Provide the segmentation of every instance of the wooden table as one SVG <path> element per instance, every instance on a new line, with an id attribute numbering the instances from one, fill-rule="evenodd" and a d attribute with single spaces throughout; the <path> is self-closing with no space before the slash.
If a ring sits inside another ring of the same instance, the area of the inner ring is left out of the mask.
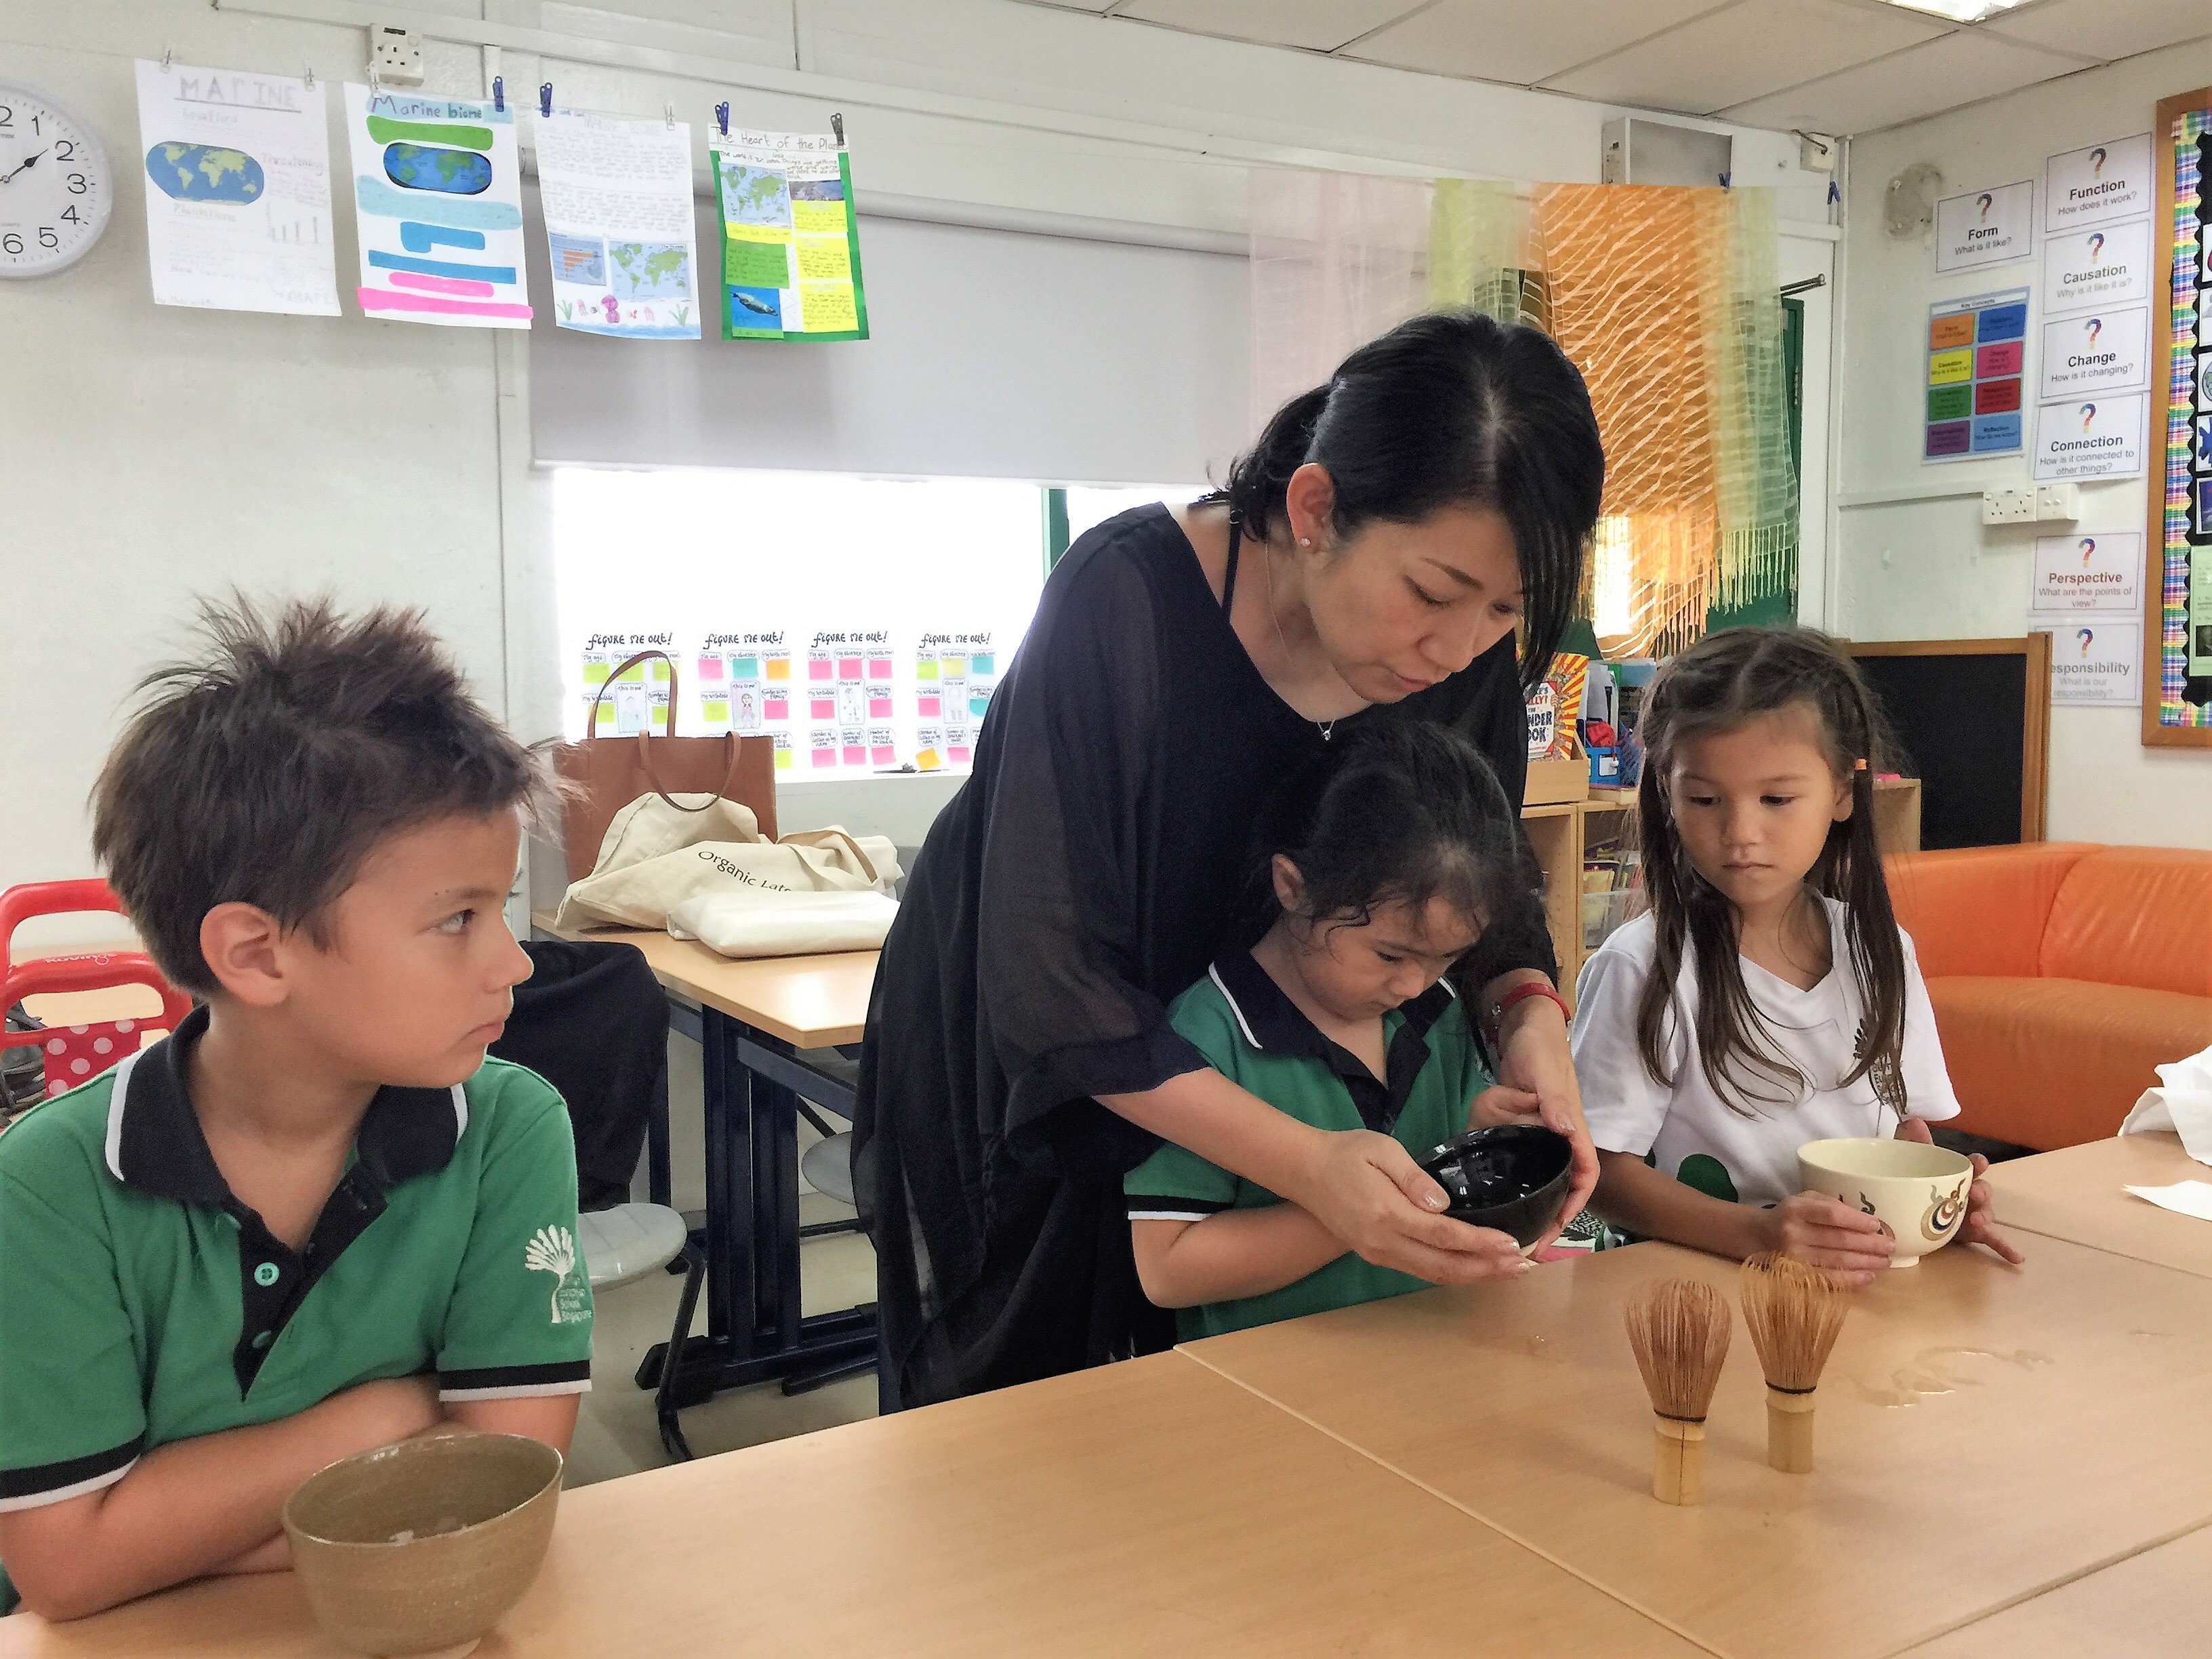
<path id="1" fill-rule="evenodd" d="M 2212 1652 L 2212 1529 L 2200 1528 L 2079 1579 L 2075 1579 L 1899 1656 L 1899 1659 L 2172 1659 Z"/>
<path id="2" fill-rule="evenodd" d="M 1710 1421 L 1704 1505 L 1670 1510 L 1650 1498 L 1651 1416 L 1621 1325 L 1625 1298 L 1647 1279 L 1678 1273 L 1712 1281 L 1735 1300 L 1735 1265 L 1655 1243 L 1544 1267 L 1509 1285 L 1430 1291 L 1195 1343 L 1183 1351 L 1504 1530 L 1629 1604 L 1735 1659 L 1868 1659 L 1897 1651 L 2212 1521 L 2212 1282 L 2052 1238 L 2036 1237 L 2021 1271 L 1970 1249 L 1946 1249 L 1860 1292 L 1820 1391 L 1818 1470 L 1795 1477 L 1766 1468 L 1763 1379 L 1741 1322 Z"/>
<path id="3" fill-rule="evenodd" d="M 1998 1220 L 2010 1227 L 2067 1240 L 2205 1277 L 2212 1277 L 2212 1223 L 2171 1212 L 2124 1191 L 2125 1186 L 2168 1186 L 2186 1180 L 2212 1181 L 2212 1169 L 2190 1158 L 2173 1133 L 2156 1132 L 2115 1137 L 1996 1164 L 1987 1172 Z"/>
<path id="4" fill-rule="evenodd" d="M 673 1454 L 689 1455 L 674 1408 L 722 1389 L 777 1379 L 791 1392 L 873 1364 L 877 1338 L 874 1305 L 805 1316 L 801 1306 L 797 1125 L 800 1095 L 849 1119 L 853 1107 L 853 1066 L 834 1050 L 861 1038 L 878 952 L 735 960 L 657 930 L 557 928 L 550 910 L 532 913 L 533 927 L 546 937 L 629 944 L 641 950 L 671 1000 L 672 1024 L 702 1044 L 705 1146 L 708 1334 L 690 1339 L 679 1360 L 680 1381 L 660 1412 L 662 1436 Z M 648 1154 L 654 1201 L 666 1203 L 669 1183 L 666 1124 L 657 1121 Z M 640 1380 L 645 1382 L 667 1360 L 665 1349 L 648 1356 Z"/>
<path id="5" fill-rule="evenodd" d="M 1423 1656 L 1694 1659 L 1700 1650 L 1186 1358 L 1170 1353 L 617 1480 L 564 1495 L 548 1563 L 529 1595 L 477 1650 L 477 1659 L 600 1659 L 634 1655 L 1010 1656 Z M 64 1627 L 25 1617 L 0 1620 L 0 1659 L 337 1659 L 313 1627 L 292 1576 L 201 1583 Z"/>

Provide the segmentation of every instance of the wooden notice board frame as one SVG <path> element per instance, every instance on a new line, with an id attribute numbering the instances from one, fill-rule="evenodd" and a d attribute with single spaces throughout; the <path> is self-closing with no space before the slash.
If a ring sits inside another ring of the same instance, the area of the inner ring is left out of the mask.
<path id="1" fill-rule="evenodd" d="M 1845 641 L 1845 648 L 1853 658 L 2018 655 L 2023 659 L 2021 796 L 2020 808 L 2021 842 L 2035 842 L 2045 840 L 2052 635 L 2046 632 L 2033 632 L 2019 638 L 1883 641 Z M 1921 766 L 1924 790 L 1930 769 L 1923 758 Z"/>
<path id="2" fill-rule="evenodd" d="M 2143 657 L 2142 666 L 2142 742 L 2145 746 L 2212 748 L 2212 705 L 2198 714 L 2194 726 L 2167 723 L 2163 690 L 2171 657 L 2179 649 L 2185 672 L 2186 644 L 2170 649 L 2166 639 L 2169 523 L 2178 548 L 2188 545 L 2191 438 L 2197 365 L 2191 351 L 2176 343 L 2176 294 L 2187 291 L 2192 305 L 2212 303 L 2212 290 L 2198 289 L 2181 260 L 2182 228 L 2177 225 L 2177 176 L 2183 151 L 2197 146 L 2194 135 L 2185 137 L 2184 118 L 2194 116 L 2199 131 L 2212 130 L 2212 85 L 2160 100 L 2152 136 L 2156 193 L 2152 270 L 2160 287 L 2151 306 L 2153 382 L 2148 422 L 2148 507 L 2145 545 Z M 2194 556 L 2212 559 L 2212 544 L 2197 547 Z M 2212 235 L 2212 227 L 2192 228 L 2192 235 Z M 2185 631 L 2187 597 L 2185 585 L 2182 603 Z"/>

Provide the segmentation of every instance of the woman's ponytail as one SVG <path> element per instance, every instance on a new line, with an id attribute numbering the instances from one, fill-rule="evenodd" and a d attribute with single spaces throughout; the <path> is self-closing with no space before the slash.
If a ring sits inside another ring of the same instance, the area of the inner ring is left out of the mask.
<path id="1" fill-rule="evenodd" d="M 1326 384 L 1299 394 L 1285 404 L 1271 418 L 1252 449 L 1234 461 L 1222 495 L 1247 536 L 1265 539 L 1284 513 L 1290 477 L 1310 459 L 1315 434 L 1328 404 L 1331 386 Z"/>

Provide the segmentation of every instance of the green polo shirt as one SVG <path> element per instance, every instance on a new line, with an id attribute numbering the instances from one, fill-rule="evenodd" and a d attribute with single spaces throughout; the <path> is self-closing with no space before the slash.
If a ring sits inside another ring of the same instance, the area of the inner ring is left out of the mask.
<path id="1" fill-rule="evenodd" d="M 1377 1079 L 1363 1063 L 1320 1032 L 1247 951 L 1224 956 L 1170 1007 L 1170 1024 L 1230 1080 L 1302 1121 L 1328 1130 L 1370 1129 L 1392 1135 L 1417 1156 L 1467 1131 L 1472 1099 L 1492 1081 L 1456 994 L 1447 981 L 1385 1016 L 1386 1078 Z M 1424 1281 L 1348 1253 L 1298 1281 L 1264 1295 L 1177 1310 L 1178 1340 L 1188 1340 L 1426 1288 Z M 1200 1221 L 1224 1211 L 1277 1205 L 1278 1195 L 1176 1146 L 1164 1145 L 1124 1179 L 1129 1218 Z"/>
<path id="2" fill-rule="evenodd" d="M 79 1089 L 34 1107 L 0 1137 L 0 1511 L 55 1503 L 120 1480 L 143 1452 L 163 1443 L 288 1417 L 363 1381 L 437 1372 L 446 1401 L 581 1392 L 588 1389 L 593 1308 L 575 1240 L 577 1188 L 572 1136 L 562 1100 L 534 1073 L 495 1060 L 452 1090 L 382 1089 L 358 1128 L 352 1158 L 302 1251 L 292 1252 L 229 1190 L 209 1149 L 185 1091 L 183 1057 L 207 1028 L 203 1008 L 167 1038 Z M 0 1612 L 15 1598 L 0 1574 Z"/>

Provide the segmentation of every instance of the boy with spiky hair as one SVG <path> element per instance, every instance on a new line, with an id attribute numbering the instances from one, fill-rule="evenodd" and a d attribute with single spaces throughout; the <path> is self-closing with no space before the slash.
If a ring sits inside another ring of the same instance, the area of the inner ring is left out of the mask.
<path id="1" fill-rule="evenodd" d="M 531 1435 L 565 1450 L 589 1376 L 592 1301 L 575 1243 L 574 1154 L 562 1100 L 536 1074 L 485 1057 L 530 967 L 503 920 L 524 821 L 548 789 L 541 765 L 478 705 L 417 615 L 380 609 L 349 619 L 322 602 L 261 611 L 242 602 L 205 611 L 206 653 L 155 674 L 95 789 L 94 847 L 153 958 L 203 1004 L 175 1031 L 84 1086 L 33 1109 L 0 1141 L 0 1613 L 15 1597 L 52 1618 L 74 1618 L 199 1575 L 282 1569 L 289 1560 L 280 1510 L 298 1481 L 331 1460 L 448 1425 Z"/>

